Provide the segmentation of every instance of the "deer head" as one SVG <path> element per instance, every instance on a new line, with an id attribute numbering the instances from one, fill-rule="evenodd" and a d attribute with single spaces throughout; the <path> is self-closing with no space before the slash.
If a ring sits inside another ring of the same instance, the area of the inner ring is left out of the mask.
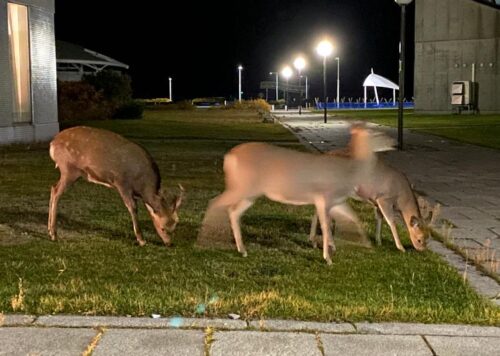
<path id="1" fill-rule="evenodd" d="M 180 194 L 169 201 L 164 191 L 160 191 L 155 200 L 150 204 L 145 202 L 145 205 L 150 215 L 157 233 L 164 241 L 168 241 L 170 244 L 170 237 L 168 234 L 174 231 L 179 220 L 178 214 L 178 210 L 182 202 L 185 190 L 180 184 L 179 186 L 180 190 Z"/>

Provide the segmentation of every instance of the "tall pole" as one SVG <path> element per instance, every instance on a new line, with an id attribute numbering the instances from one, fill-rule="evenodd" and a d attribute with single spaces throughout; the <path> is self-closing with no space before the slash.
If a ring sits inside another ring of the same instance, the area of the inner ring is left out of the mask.
<path id="1" fill-rule="evenodd" d="M 323 59 L 323 89 L 324 107 L 324 123 L 327 123 L 327 105 L 326 101 L 327 99 L 326 94 L 327 90 L 326 75 L 326 56 L 324 56 Z"/>
<path id="2" fill-rule="evenodd" d="M 308 78 L 306 74 L 305 79 L 305 99 L 308 100 Z"/>
<path id="3" fill-rule="evenodd" d="M 276 101 L 280 100 L 279 99 L 278 83 L 279 72 L 274 73 L 276 74 Z"/>
<path id="4" fill-rule="evenodd" d="M 169 98 L 171 102 L 172 100 L 172 79 L 173 78 L 169 77 Z"/>
<path id="5" fill-rule="evenodd" d="M 287 111 L 288 109 L 288 100 L 289 92 L 288 94 L 289 83 L 289 79 L 287 76 L 286 83 L 285 100 L 285 107 Z"/>
<path id="6" fill-rule="evenodd" d="M 298 72 L 299 86 L 299 115 L 303 114 L 302 113 L 302 95 L 301 78 L 301 72 L 299 68 Z"/>
<path id="7" fill-rule="evenodd" d="M 240 64 L 238 67 L 239 76 L 239 80 L 238 93 L 239 102 L 241 102 L 242 98 L 242 89 L 241 80 L 242 78 L 241 73 L 243 68 Z"/>
<path id="8" fill-rule="evenodd" d="M 340 106 L 340 58 L 338 57 L 336 57 L 337 63 L 337 108 L 341 107 Z"/>
<path id="9" fill-rule="evenodd" d="M 403 151 L 403 126 L 404 92 L 405 58 L 405 26 L 406 8 L 406 4 L 401 4 L 401 16 L 400 39 L 400 45 L 399 52 L 400 50 L 399 73 L 399 95 L 398 118 L 398 149 Z"/>

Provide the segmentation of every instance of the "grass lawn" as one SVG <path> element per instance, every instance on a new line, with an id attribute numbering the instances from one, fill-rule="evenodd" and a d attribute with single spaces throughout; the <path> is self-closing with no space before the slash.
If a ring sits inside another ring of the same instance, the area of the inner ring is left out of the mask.
<path id="1" fill-rule="evenodd" d="M 61 313 L 93 315 L 147 315 L 159 313 L 165 316 L 225 316 L 229 313 L 239 313 L 244 318 L 278 318 L 329 321 L 402 321 L 446 323 L 500 324 L 500 311 L 474 293 L 456 272 L 432 252 L 414 252 L 405 231 L 401 230 L 407 253 L 401 253 L 396 249 L 387 226 L 383 228 L 383 246 L 367 249 L 350 245 L 341 246 L 333 257 L 333 266 L 326 266 L 320 250 L 311 249 L 307 239 L 312 209 L 308 207 L 292 207 L 261 200 L 242 218 L 243 235 L 250 256 L 243 258 L 235 250 L 207 250 L 193 247 L 208 200 L 223 191 L 222 158 L 228 149 L 243 141 L 270 141 L 298 149 L 303 149 L 289 132 L 278 125 L 260 123 L 255 113 L 217 110 L 197 111 L 147 111 L 144 120 L 117 120 L 85 123 L 119 132 L 146 147 L 159 164 L 164 184 L 172 191 L 181 182 L 188 193 L 180 213 L 181 221 L 173 237 L 175 248 L 165 248 L 155 233 L 144 208 L 140 207 L 140 223 L 148 244 L 143 248 L 136 246 L 129 215 L 115 191 L 80 180 L 62 196 L 59 207 L 59 235 L 63 240 L 51 243 L 46 232 L 47 210 L 51 185 L 57 181 L 58 173 L 49 157 L 46 145 L 0 147 L 0 313 L 18 312 L 38 314 Z M 355 204 L 370 237 L 374 238 L 374 223 L 370 206 Z"/>
<path id="2" fill-rule="evenodd" d="M 492 148 L 500 149 L 500 115 L 426 115 L 414 113 L 413 110 L 405 110 L 404 115 L 404 127 L 415 131 L 419 131 L 460 141 Z M 366 120 L 383 125 L 397 127 L 397 110 L 346 110 L 342 111 L 332 111 L 330 115 L 336 115 L 349 118 L 353 118 Z"/>

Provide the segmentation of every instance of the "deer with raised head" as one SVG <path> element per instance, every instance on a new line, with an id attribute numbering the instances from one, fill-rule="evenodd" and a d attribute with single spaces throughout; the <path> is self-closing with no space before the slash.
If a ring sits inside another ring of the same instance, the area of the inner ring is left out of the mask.
<path id="1" fill-rule="evenodd" d="M 182 201 L 183 191 L 181 186 L 181 194 L 173 199 L 172 203 L 167 203 L 161 191 L 161 179 L 158 167 L 150 154 L 142 147 L 113 132 L 101 129 L 80 126 L 64 130 L 57 135 L 50 143 L 50 156 L 55 163 L 60 172 L 60 179 L 51 189 L 51 194 L 49 208 L 48 231 L 52 240 L 56 240 L 57 236 L 56 223 L 58 201 L 65 190 L 80 177 L 84 177 L 87 181 L 116 189 L 120 195 L 131 216 L 134 232 L 138 243 L 141 247 L 146 243 L 142 236 L 138 223 L 137 210 L 137 199 L 141 199 L 146 207 L 153 222 L 156 231 L 167 246 L 171 244 L 171 239 L 168 233 L 173 232 L 179 219 L 177 213 L 179 207 Z"/>
<path id="2" fill-rule="evenodd" d="M 377 223 L 376 230 L 376 240 L 378 245 L 381 245 L 381 231 L 382 219 L 384 218 L 389 226 L 396 246 L 400 251 L 404 252 L 405 250 L 400 240 L 397 230 L 395 220 L 398 214 L 401 214 L 407 228 L 412 244 L 416 250 L 421 251 L 426 249 L 426 240 L 429 235 L 429 231 L 428 226 L 436 216 L 435 212 L 439 210 L 439 206 L 435 206 L 429 213 L 428 217 L 424 219 L 421 214 L 418 202 L 412 189 L 410 183 L 405 175 L 387 164 L 378 156 L 371 175 L 366 177 L 366 181 L 361 181 L 359 185 L 355 187 L 355 197 L 368 202 L 374 205 L 376 219 Z M 316 214 L 312 220 L 310 237 L 309 238 L 315 248 L 317 246 L 316 233 L 318 216 Z M 335 156 L 350 157 L 353 155 L 352 150 L 349 146 L 347 149 L 334 150 L 326 153 L 328 155 Z"/>
<path id="3" fill-rule="evenodd" d="M 333 213 L 344 216 L 360 225 L 355 214 L 346 203 L 347 198 L 358 184 L 363 181 L 370 175 L 376 160 L 374 152 L 393 148 L 394 140 L 386 136 L 367 129 L 363 126 L 354 126 L 351 131 L 351 146 L 353 150 L 352 158 L 300 152 L 263 143 L 246 143 L 237 146 L 224 156 L 224 167 L 226 189 L 222 194 L 212 200 L 207 212 L 217 209 L 227 209 L 237 249 L 244 256 L 248 255 L 243 243 L 239 221 L 241 216 L 254 202 L 261 195 L 275 201 L 295 205 L 315 205 L 323 234 L 323 256 L 328 264 L 332 264 L 329 248 L 335 249 L 329 224 L 330 218 Z"/>

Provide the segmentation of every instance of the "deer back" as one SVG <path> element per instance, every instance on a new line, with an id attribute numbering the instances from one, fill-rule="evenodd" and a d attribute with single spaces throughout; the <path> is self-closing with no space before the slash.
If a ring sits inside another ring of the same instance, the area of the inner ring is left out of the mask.
<path id="1" fill-rule="evenodd" d="M 87 179 L 93 182 L 111 186 L 121 185 L 125 186 L 141 196 L 146 193 L 156 193 L 160 191 L 161 182 L 158 167 L 148 152 L 140 146 L 111 131 L 82 126 L 78 126 L 60 132 L 51 143 L 50 153 L 57 166 L 61 168 L 76 169 L 80 170 Z"/>

